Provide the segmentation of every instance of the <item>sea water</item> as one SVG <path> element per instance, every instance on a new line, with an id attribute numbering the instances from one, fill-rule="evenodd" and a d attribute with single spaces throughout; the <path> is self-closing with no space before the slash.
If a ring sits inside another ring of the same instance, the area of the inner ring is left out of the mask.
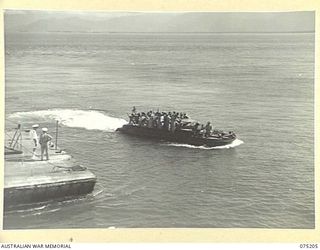
<path id="1" fill-rule="evenodd" d="M 7 33 L 5 37 L 5 95 L 6 129 L 14 128 L 20 122 L 25 129 L 36 123 L 48 127 L 51 135 L 55 136 L 55 120 L 60 123 L 58 145 L 97 175 L 98 181 L 93 194 L 84 198 L 65 201 L 54 201 L 28 208 L 20 208 L 4 213 L 4 228 L 135 228 L 139 227 L 262 228 L 314 228 L 315 222 L 314 157 L 314 33 L 219 34 L 201 33 L 196 34 L 46 33 Z M 196 147 L 191 145 L 152 141 L 120 134 L 114 131 L 126 122 L 132 106 L 136 106 L 138 111 L 158 110 L 185 112 L 194 119 L 205 123 L 210 120 L 215 128 L 234 131 L 239 138 L 231 145 L 221 148 Z"/>

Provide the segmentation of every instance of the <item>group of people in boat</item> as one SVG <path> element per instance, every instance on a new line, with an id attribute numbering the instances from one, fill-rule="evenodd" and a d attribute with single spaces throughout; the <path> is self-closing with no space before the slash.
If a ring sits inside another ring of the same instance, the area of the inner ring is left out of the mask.
<path id="1" fill-rule="evenodd" d="M 191 129 L 194 135 L 194 136 L 205 137 L 209 137 L 212 132 L 212 126 L 210 122 L 205 125 L 197 122 L 190 126 L 190 122 L 184 122 L 190 117 L 185 113 L 172 111 L 168 112 L 163 112 L 157 111 L 155 112 L 151 110 L 147 112 L 137 112 L 135 107 L 133 107 L 131 114 L 127 116 L 129 116 L 129 124 L 135 125 L 135 126 L 151 128 L 164 129 L 173 133 L 177 130 L 186 129 Z"/>

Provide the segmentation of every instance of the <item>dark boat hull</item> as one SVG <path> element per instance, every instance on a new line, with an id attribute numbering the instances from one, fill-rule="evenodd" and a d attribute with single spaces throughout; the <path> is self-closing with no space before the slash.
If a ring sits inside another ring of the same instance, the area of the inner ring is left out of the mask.
<path id="1" fill-rule="evenodd" d="M 196 146 L 204 146 L 211 147 L 222 146 L 227 145 L 232 143 L 236 138 L 235 136 L 217 137 L 201 137 L 193 135 L 192 131 L 188 130 L 177 130 L 173 133 L 164 129 L 152 128 L 135 126 L 135 125 L 126 124 L 122 127 L 116 130 L 123 133 L 141 137 L 143 137 L 166 141 L 193 145 Z"/>

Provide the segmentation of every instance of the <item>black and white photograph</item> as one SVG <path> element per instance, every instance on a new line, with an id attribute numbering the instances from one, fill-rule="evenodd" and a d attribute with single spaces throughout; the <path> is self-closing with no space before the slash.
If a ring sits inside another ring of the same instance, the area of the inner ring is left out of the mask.
<path id="1" fill-rule="evenodd" d="M 68 11 L 12 9 L 4 11 L 5 79 L 4 184 L 3 229 L 61 229 L 176 228 L 315 229 L 314 96 L 315 82 L 315 11 L 261 12 L 89 11 Z"/>

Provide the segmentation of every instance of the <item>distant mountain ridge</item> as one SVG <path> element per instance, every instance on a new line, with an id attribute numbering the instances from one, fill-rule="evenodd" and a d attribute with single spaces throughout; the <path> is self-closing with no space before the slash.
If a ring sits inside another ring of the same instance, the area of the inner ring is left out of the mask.
<path id="1" fill-rule="evenodd" d="M 5 11 L 5 31 L 8 32 L 314 32 L 315 28 L 315 17 L 314 12 L 261 12 L 263 13 L 251 12 L 246 13 L 240 12 L 210 12 L 167 13 L 141 13 L 137 12 L 127 13 L 117 13 L 73 12 L 26 11 Z"/>

